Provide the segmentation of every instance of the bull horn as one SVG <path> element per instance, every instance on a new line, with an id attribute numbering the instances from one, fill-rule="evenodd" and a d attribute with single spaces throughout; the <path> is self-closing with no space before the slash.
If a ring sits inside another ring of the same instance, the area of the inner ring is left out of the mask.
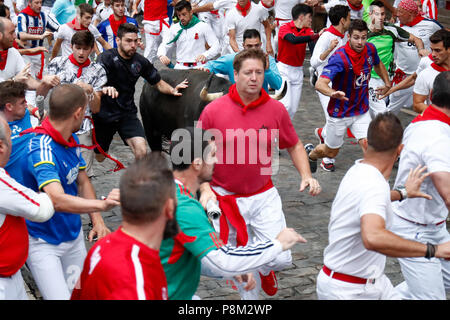
<path id="1" fill-rule="evenodd" d="M 277 95 L 276 93 L 271 95 L 269 95 L 272 99 L 279 100 L 283 99 L 286 94 L 287 90 L 287 82 L 285 81 L 283 81 L 283 89 Z"/>
<path id="2" fill-rule="evenodd" d="M 200 93 L 200 97 L 202 101 L 209 102 L 214 101 L 214 100 L 223 96 L 225 94 L 222 92 L 212 93 L 208 93 L 208 89 L 205 87 L 204 86 Z"/>

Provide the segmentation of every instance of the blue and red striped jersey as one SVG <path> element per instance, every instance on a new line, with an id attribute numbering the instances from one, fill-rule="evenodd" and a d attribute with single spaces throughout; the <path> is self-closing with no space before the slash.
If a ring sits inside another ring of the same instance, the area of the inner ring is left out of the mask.
<path id="1" fill-rule="evenodd" d="M 369 110 L 368 93 L 368 88 L 372 67 L 379 64 L 380 60 L 376 49 L 374 45 L 370 43 L 366 43 L 367 51 L 367 55 L 361 72 L 358 76 L 354 73 L 352 64 L 350 59 L 346 53 L 343 46 L 337 50 L 330 58 L 327 65 L 323 70 L 321 76 L 330 79 L 334 90 L 345 92 L 348 101 L 330 98 L 327 110 L 330 117 L 339 118 L 350 117 L 360 115 L 365 113 Z"/>

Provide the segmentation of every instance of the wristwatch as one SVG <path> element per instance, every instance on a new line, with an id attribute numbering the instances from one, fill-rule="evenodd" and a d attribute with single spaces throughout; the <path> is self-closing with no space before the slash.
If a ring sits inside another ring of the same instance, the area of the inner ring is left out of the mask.
<path id="1" fill-rule="evenodd" d="M 399 192 L 401 199 L 399 200 L 400 202 L 403 201 L 403 200 L 408 198 L 407 190 L 406 189 L 403 185 L 398 185 L 400 186 L 397 186 L 394 190 L 398 192 Z"/>

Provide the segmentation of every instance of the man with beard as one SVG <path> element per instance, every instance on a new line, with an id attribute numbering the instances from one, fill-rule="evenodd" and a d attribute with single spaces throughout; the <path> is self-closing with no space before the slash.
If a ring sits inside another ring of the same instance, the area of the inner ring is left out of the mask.
<path id="1" fill-rule="evenodd" d="M 155 85 L 158 90 L 163 93 L 175 96 L 181 96 L 179 90 L 187 87 L 187 80 L 183 81 L 174 88 L 162 80 L 158 72 L 150 61 L 140 54 L 136 52 L 138 41 L 138 28 L 132 24 L 126 23 L 119 26 L 117 34 L 117 47 L 104 52 L 98 57 L 97 61 L 106 70 L 107 78 L 106 86 L 114 87 L 118 92 L 118 97 L 114 98 L 103 94 L 101 101 L 101 107 L 99 113 L 93 115 L 94 122 L 98 143 L 103 150 L 107 152 L 113 137 L 116 132 L 118 132 L 125 144 L 130 146 L 136 158 L 140 158 L 146 154 L 147 150 L 144 130 L 142 124 L 137 116 L 137 108 L 134 102 L 135 85 L 141 75 L 150 85 Z M 106 158 L 96 149 L 96 157 L 98 161 L 102 161 Z"/>
<path id="2" fill-rule="evenodd" d="M 184 129 L 179 129 L 172 135 L 171 152 L 170 151 L 176 186 L 177 204 L 176 219 L 181 231 L 175 237 L 162 241 L 160 256 L 168 280 L 169 300 L 189 300 L 193 298 L 198 286 L 201 273 L 210 277 L 225 278 L 245 274 L 242 278 L 238 277 L 238 282 L 245 281 L 246 285 L 238 285 L 239 290 L 242 298 L 247 298 L 246 291 L 253 289 L 256 283 L 251 272 L 256 270 L 275 259 L 280 253 L 289 249 L 297 243 L 306 241 L 292 229 L 284 228 L 275 239 L 269 239 L 256 242 L 246 246 L 237 248 L 223 243 L 219 238 L 210 222 L 202 206 L 195 196 L 202 183 L 211 181 L 216 161 L 216 144 L 208 139 L 208 133 L 198 128 L 189 127 Z"/>
<path id="3" fill-rule="evenodd" d="M 138 160 L 127 169 L 120 179 L 120 198 L 123 220 L 120 228 L 94 245 L 87 256 L 80 279 L 72 295 L 71 300 L 167 300 L 167 286 L 166 277 L 158 253 L 163 237 L 172 236 L 178 231 L 175 222 L 176 199 L 173 175 L 166 160 L 160 153 L 152 152 L 148 156 Z"/>
<path id="4" fill-rule="evenodd" d="M 377 94 L 383 94 L 391 87 L 387 71 L 384 65 L 381 61 L 373 44 L 367 42 L 368 26 L 363 20 L 353 20 L 350 25 L 348 32 L 349 39 L 346 45 L 338 49 L 329 60 L 315 86 L 316 90 L 330 97 L 327 110 L 329 115 L 325 128 L 324 142 L 314 148 L 312 144 L 305 145 L 310 161 L 311 171 L 315 172 L 317 168 L 317 159 L 325 157 L 332 158 L 336 157 L 343 142 L 348 127 L 354 135 L 361 147 L 367 136 L 367 131 L 371 118 L 369 114 L 368 90 L 371 70 L 374 69 L 384 82 L 384 86 L 377 88 Z M 332 87 L 328 86 L 332 81 Z"/>

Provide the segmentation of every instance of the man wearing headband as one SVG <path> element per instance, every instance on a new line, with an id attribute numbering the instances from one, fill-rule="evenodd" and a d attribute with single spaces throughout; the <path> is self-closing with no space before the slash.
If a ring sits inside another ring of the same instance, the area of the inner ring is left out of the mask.
<path id="1" fill-rule="evenodd" d="M 399 83 L 404 79 L 415 72 L 419 64 L 420 58 L 428 55 L 430 47 L 429 37 L 435 32 L 443 28 L 437 21 L 430 19 L 425 19 L 419 15 L 418 8 L 414 0 L 401 0 L 398 6 L 397 13 L 401 28 L 419 38 L 423 41 L 423 46 L 411 44 L 410 42 L 400 42 L 396 43 L 395 52 L 395 59 L 397 67 L 393 80 L 393 86 Z M 409 88 L 404 90 L 400 90 L 394 93 L 390 97 L 390 104 L 388 107 L 389 110 L 397 114 L 402 107 L 411 107 L 413 104 L 412 98 L 413 89 Z"/>

